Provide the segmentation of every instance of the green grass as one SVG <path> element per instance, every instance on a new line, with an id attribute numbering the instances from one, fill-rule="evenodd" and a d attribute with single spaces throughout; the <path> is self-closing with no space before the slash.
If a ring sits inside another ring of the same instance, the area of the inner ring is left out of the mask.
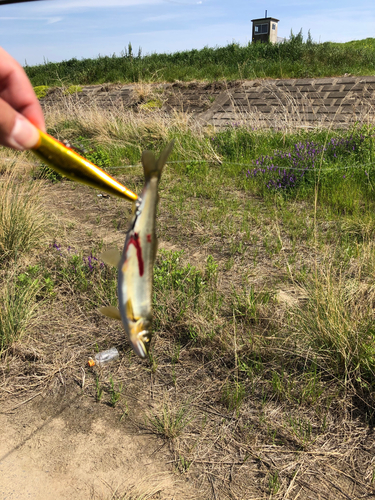
<path id="1" fill-rule="evenodd" d="M 42 264 L 43 268 L 48 269 L 51 281 L 53 281 L 55 287 L 63 289 L 68 288 L 72 294 L 77 294 L 80 298 L 79 300 L 86 310 L 97 308 L 99 304 L 117 305 L 117 291 L 116 269 L 105 265 L 96 257 L 95 252 L 99 253 L 99 248 L 85 255 L 71 247 L 63 247 L 55 242 L 50 245 L 50 250 L 48 256 L 46 255 Z"/>
<path id="2" fill-rule="evenodd" d="M 233 382 L 228 381 L 223 388 L 221 400 L 226 407 L 230 411 L 234 411 L 238 414 L 242 403 L 246 395 L 246 388 L 242 382 L 233 381 Z"/>
<path id="3" fill-rule="evenodd" d="M 26 66 L 25 70 L 34 86 L 61 86 L 61 81 L 65 86 L 95 84 L 110 82 L 137 82 L 209 80 L 209 81 L 222 80 L 266 78 L 293 78 L 334 76 L 346 74 L 361 75 L 375 74 L 375 43 L 373 38 L 340 44 L 330 42 L 314 43 L 309 36 L 304 42 L 301 32 L 280 44 L 250 44 L 242 46 L 234 42 L 224 47 L 206 48 L 167 54 L 156 54 L 142 55 L 141 50 L 135 55 L 131 47 L 119 56 L 100 56 L 95 59 L 73 59 L 57 63 L 49 62 L 36 66 Z"/>

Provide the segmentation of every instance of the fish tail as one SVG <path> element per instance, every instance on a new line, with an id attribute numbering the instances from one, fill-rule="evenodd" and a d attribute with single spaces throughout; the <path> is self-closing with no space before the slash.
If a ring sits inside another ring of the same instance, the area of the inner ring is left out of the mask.
<path id="1" fill-rule="evenodd" d="M 153 177 L 157 177 L 160 178 L 163 168 L 173 148 L 174 140 L 168 144 L 168 145 L 161 153 L 157 160 L 152 152 L 147 150 L 142 153 L 142 162 L 144 170 L 144 174 L 146 179 Z"/>

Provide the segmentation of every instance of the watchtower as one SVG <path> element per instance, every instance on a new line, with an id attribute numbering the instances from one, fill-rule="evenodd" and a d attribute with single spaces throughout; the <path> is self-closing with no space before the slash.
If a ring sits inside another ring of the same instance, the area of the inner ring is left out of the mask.
<path id="1" fill-rule="evenodd" d="M 278 24 L 279 20 L 271 17 L 267 17 L 267 11 L 265 11 L 265 17 L 258 19 L 252 19 L 252 42 L 266 42 L 277 43 L 277 36 Z"/>

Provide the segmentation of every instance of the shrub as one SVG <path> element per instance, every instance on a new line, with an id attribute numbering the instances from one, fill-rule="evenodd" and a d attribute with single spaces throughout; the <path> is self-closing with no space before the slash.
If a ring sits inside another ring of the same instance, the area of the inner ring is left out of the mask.
<path id="1" fill-rule="evenodd" d="M 43 85 L 41 85 L 39 86 L 34 87 L 34 91 L 36 95 L 39 100 L 45 98 L 49 89 L 49 86 Z"/>
<path id="2" fill-rule="evenodd" d="M 26 332 L 35 314 L 36 297 L 38 286 L 38 279 L 31 283 L 26 287 L 17 286 L 13 279 L 2 284 L 2 288 L 0 294 L 1 298 L 0 319 L 0 352 L 7 348 L 14 342 L 20 339 Z"/>

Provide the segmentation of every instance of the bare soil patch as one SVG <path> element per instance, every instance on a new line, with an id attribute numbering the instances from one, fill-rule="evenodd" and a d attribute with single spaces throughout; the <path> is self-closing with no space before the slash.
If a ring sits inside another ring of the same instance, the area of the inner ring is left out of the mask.
<path id="1" fill-rule="evenodd" d="M 171 499 L 178 493 L 178 498 L 193 498 L 188 493 L 189 488 L 178 479 L 167 462 L 172 458 L 160 439 L 136 430 L 125 421 L 120 421 L 121 414 L 104 404 L 98 404 L 76 385 L 69 384 L 54 395 L 39 395 L 32 401 L 19 406 L 19 402 L 3 405 L 0 420 L 1 429 L 6 430 L 2 437 L 0 447 L 0 493 L 2 499 L 33 499 L 38 500 L 59 499 L 107 499 L 118 493 L 130 492 Z"/>

